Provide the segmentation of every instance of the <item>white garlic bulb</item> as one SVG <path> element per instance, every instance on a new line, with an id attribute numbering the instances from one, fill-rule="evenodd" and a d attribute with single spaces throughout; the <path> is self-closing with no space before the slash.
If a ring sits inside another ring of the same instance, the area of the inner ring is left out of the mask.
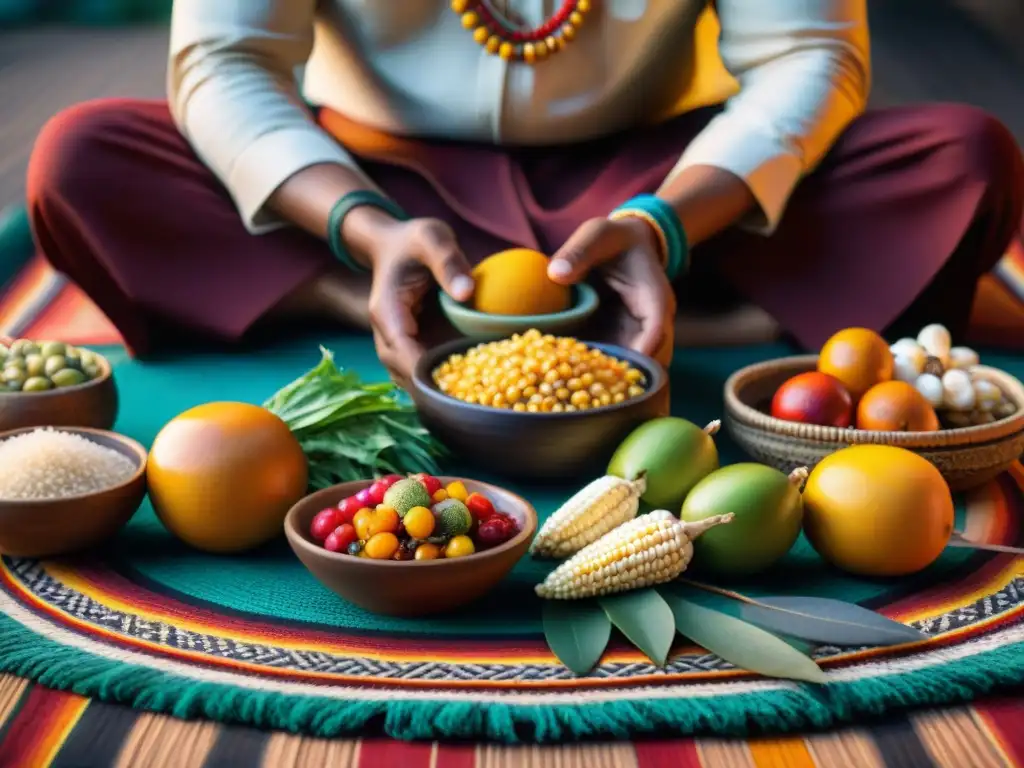
<path id="1" fill-rule="evenodd" d="M 946 371 L 942 378 L 943 394 L 943 403 L 948 409 L 963 411 L 973 409 L 976 401 L 975 392 L 970 374 L 960 369 L 952 369 Z"/>
<path id="2" fill-rule="evenodd" d="M 916 358 L 902 355 L 902 354 L 894 356 L 894 364 L 893 377 L 897 380 L 909 383 L 914 383 L 923 372 L 926 359 L 921 349 L 922 354 Z"/>
<path id="3" fill-rule="evenodd" d="M 979 364 L 980 358 L 977 352 L 970 348 L 962 346 L 958 346 L 950 349 L 949 354 L 949 364 L 951 368 L 966 369 Z"/>
<path id="4" fill-rule="evenodd" d="M 931 324 L 921 330 L 916 341 L 925 349 L 928 354 L 937 358 L 942 361 L 944 366 L 948 366 L 948 360 L 952 342 L 950 331 L 940 324 Z"/>
<path id="5" fill-rule="evenodd" d="M 974 379 L 973 386 L 977 409 L 983 412 L 991 412 L 1000 404 L 1003 398 L 1003 394 L 997 385 L 985 379 Z"/>
<path id="6" fill-rule="evenodd" d="M 942 380 L 937 375 L 927 373 L 919 375 L 914 382 L 915 387 L 933 407 L 938 408 L 942 406 L 944 401 L 944 389 Z"/>

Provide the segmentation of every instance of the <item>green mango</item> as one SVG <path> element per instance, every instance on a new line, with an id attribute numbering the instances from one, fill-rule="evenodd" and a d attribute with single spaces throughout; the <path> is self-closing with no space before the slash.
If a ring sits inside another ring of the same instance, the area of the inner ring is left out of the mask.
<path id="1" fill-rule="evenodd" d="M 789 551 L 798 537 L 802 526 L 803 506 L 801 487 L 807 476 L 807 469 L 798 469 L 788 476 L 766 465 L 754 463 L 741 463 L 721 468 L 704 477 L 690 492 L 682 506 L 680 517 L 684 522 L 696 522 L 715 515 L 733 512 L 734 518 L 730 524 L 711 529 L 694 542 L 694 563 L 700 569 L 731 576 L 757 573 L 773 565 Z"/>
<path id="2" fill-rule="evenodd" d="M 701 479 L 718 468 L 719 461 L 717 449 L 712 438 L 719 426 L 717 420 L 703 429 L 690 421 L 675 417 L 663 417 L 651 420 L 638 427 L 620 444 L 609 463 L 607 474 L 630 480 L 636 479 L 642 471 L 646 473 L 646 489 L 641 498 L 649 507 L 677 511 L 689 492 Z"/>

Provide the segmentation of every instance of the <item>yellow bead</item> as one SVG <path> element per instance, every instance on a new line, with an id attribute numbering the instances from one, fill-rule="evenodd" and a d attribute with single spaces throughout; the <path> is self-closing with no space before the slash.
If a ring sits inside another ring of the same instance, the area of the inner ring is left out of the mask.
<path id="1" fill-rule="evenodd" d="M 515 48 L 513 44 L 509 42 L 502 42 L 498 50 L 499 55 L 502 59 L 509 60 L 513 58 L 515 53 Z"/>
<path id="2" fill-rule="evenodd" d="M 562 28 L 562 38 L 566 41 L 570 41 L 574 39 L 576 32 L 576 28 L 570 23 L 565 23 Z"/>
<path id="3" fill-rule="evenodd" d="M 486 51 L 490 54 L 497 54 L 502 44 L 501 38 L 491 35 L 486 42 Z"/>
<path id="4" fill-rule="evenodd" d="M 523 59 L 528 63 L 532 63 L 536 60 L 535 47 L 532 43 L 525 43 L 522 50 Z"/>
<path id="5" fill-rule="evenodd" d="M 480 26 L 473 30 L 473 38 L 475 42 L 482 45 L 486 43 L 490 35 L 489 30 L 484 26 Z"/>
<path id="6" fill-rule="evenodd" d="M 576 6 L 576 10 L 582 13 L 586 13 L 591 9 L 591 5 L 590 0 L 577 0 Z"/>
<path id="7" fill-rule="evenodd" d="M 582 26 L 584 17 L 579 11 L 575 11 L 569 15 L 569 22 L 576 27 Z"/>
<path id="8" fill-rule="evenodd" d="M 553 36 L 548 36 L 545 40 L 545 44 L 549 52 L 555 52 L 561 49 L 561 39 Z"/>
<path id="9" fill-rule="evenodd" d="M 463 27 L 467 29 L 473 29 L 479 24 L 479 16 L 474 12 L 470 11 L 463 14 L 461 18 Z"/>
<path id="10" fill-rule="evenodd" d="M 534 44 L 534 49 L 537 59 L 541 59 L 545 58 L 548 52 L 546 45 L 543 41 L 539 41 Z"/>
<path id="11" fill-rule="evenodd" d="M 451 0 L 450 6 L 453 11 L 460 14 L 466 11 L 469 4 L 469 0 Z"/>

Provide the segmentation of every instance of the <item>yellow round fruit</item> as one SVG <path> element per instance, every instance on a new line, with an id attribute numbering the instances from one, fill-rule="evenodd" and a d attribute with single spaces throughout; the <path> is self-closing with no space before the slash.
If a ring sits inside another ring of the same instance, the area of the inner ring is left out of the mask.
<path id="1" fill-rule="evenodd" d="M 198 549 L 216 553 L 238 552 L 258 546 L 279 535 L 286 512 L 307 492 L 308 470 L 306 459 L 296 438 L 281 419 L 263 408 L 250 404 L 225 402 L 202 405 L 186 411 L 168 423 L 155 438 L 149 455 L 147 477 L 150 499 L 158 517 L 172 534 Z"/>
<path id="2" fill-rule="evenodd" d="M 547 274 L 549 259 L 544 254 L 528 249 L 512 249 L 492 255 L 477 265 L 472 272 L 475 283 L 473 306 L 477 311 L 497 315 L 530 315 L 549 314 L 564 311 L 570 307 L 572 298 L 572 287 L 560 285 L 550 280 Z"/>
<path id="3" fill-rule="evenodd" d="M 866 328 L 848 328 L 838 332 L 828 339 L 820 351 L 817 369 L 838 379 L 847 389 L 855 401 L 876 384 L 891 380 L 893 376 L 894 359 L 887 343 L 878 333 Z"/>
<path id="4" fill-rule="evenodd" d="M 868 576 L 902 576 L 920 571 L 935 561 L 947 545 L 954 526 L 954 503 L 949 488 L 938 469 L 924 458 L 905 449 L 881 445 L 858 445 L 839 450 L 823 459 L 810 473 L 803 493 L 805 533 L 816 550 L 825 560 L 850 573 Z"/>

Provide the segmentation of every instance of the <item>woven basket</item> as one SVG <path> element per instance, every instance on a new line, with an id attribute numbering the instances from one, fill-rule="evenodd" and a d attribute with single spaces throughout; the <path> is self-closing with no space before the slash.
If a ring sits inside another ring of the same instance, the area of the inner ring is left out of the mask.
<path id="1" fill-rule="evenodd" d="M 781 420 L 768 415 L 771 400 L 779 386 L 794 375 L 816 369 L 817 356 L 809 355 L 779 359 L 746 367 L 734 373 L 725 384 L 725 422 L 727 429 L 740 446 L 755 459 L 787 473 L 800 466 L 812 467 L 831 452 L 855 444 L 883 444 L 906 448 L 926 458 L 939 468 L 953 491 L 964 490 L 981 485 L 1004 471 L 1024 453 L 1024 384 L 1005 372 L 985 366 L 977 366 L 972 373 L 993 382 L 1018 408 L 1013 415 L 990 424 L 929 432 L 872 431 L 812 425 Z"/>

